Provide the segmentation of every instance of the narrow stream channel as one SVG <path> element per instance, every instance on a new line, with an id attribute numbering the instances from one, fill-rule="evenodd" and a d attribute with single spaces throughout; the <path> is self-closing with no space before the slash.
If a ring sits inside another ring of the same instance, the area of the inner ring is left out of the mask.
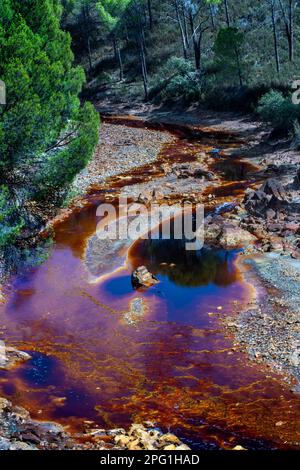
<path id="1" fill-rule="evenodd" d="M 246 355 L 233 347 L 233 339 L 225 332 L 220 319 L 234 311 L 240 311 L 250 298 L 251 290 L 235 263 L 238 252 L 204 248 L 199 252 L 186 252 L 176 240 L 135 243 L 129 253 L 130 269 L 123 268 L 100 283 L 91 283 L 84 260 L 87 241 L 94 235 L 96 228 L 96 208 L 108 191 L 158 176 L 150 165 L 131 172 L 132 180 L 111 179 L 109 187 L 95 189 L 86 198 L 86 205 L 55 226 L 55 244 L 50 257 L 41 265 L 14 277 L 6 288 L 7 303 L 0 306 L 0 323 L 3 327 L 2 336 L 6 342 L 31 354 L 33 359 L 12 371 L 0 371 L 0 394 L 27 408 L 35 419 L 56 421 L 66 425 L 70 431 L 79 432 L 84 428 L 84 421 L 93 420 L 100 428 L 127 427 L 131 422 L 152 421 L 165 430 L 169 429 L 195 448 L 231 448 L 238 444 L 254 449 L 265 448 L 293 448 L 300 440 L 300 397 L 292 393 L 279 376 L 271 373 L 267 367 L 255 365 Z M 165 146 L 160 157 L 167 161 L 192 161 L 197 150 L 237 146 L 236 139 L 227 135 L 210 135 L 208 142 L 202 135 L 178 130 L 176 141 Z M 224 174 L 224 184 L 214 191 L 219 204 L 240 197 L 250 182 L 246 179 L 251 166 L 225 157 L 216 161 L 215 170 Z M 131 268 L 144 264 L 162 281 L 145 292 L 133 291 L 130 278 Z M 119 261 L 116 250 L 116 259 L 110 259 L 111 265 Z"/>

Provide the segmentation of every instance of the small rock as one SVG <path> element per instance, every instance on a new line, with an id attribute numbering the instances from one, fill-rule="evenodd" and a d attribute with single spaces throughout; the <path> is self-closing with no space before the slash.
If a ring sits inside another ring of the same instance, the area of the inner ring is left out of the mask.
<path id="1" fill-rule="evenodd" d="M 177 450 L 176 446 L 173 444 L 171 444 L 166 446 L 165 445 L 164 450 Z"/>
<path id="2" fill-rule="evenodd" d="M 134 288 L 145 287 L 149 287 L 158 283 L 159 281 L 156 276 L 149 272 L 145 266 L 140 266 L 133 272 L 131 278 L 132 284 Z"/>
<path id="3" fill-rule="evenodd" d="M 182 444 L 175 449 L 177 450 L 191 450 L 191 448 L 185 444 Z"/>
<path id="4" fill-rule="evenodd" d="M 161 440 L 163 440 L 168 443 L 175 444 L 180 444 L 181 442 L 178 437 L 173 434 L 169 433 L 168 434 L 164 434 L 161 438 Z"/>
<path id="5" fill-rule="evenodd" d="M 138 439 L 135 440 L 130 442 L 127 447 L 129 451 L 130 450 L 142 450 L 142 447 L 141 447 Z"/>
<path id="6" fill-rule="evenodd" d="M 0 437 L 0 451 L 9 450 L 10 448 L 10 443 L 9 439 L 8 439 L 4 437 Z"/>
<path id="7" fill-rule="evenodd" d="M 130 440 L 130 437 L 122 434 L 115 436 L 114 440 L 116 444 L 122 446 L 120 447 L 125 447 L 129 444 Z"/>
<path id="8" fill-rule="evenodd" d="M 115 428 L 117 429 L 112 429 L 108 431 L 107 430 L 107 434 L 113 436 L 121 434 L 126 434 L 126 432 L 124 428 Z M 104 430 L 98 430 L 101 431 L 106 431 Z"/>

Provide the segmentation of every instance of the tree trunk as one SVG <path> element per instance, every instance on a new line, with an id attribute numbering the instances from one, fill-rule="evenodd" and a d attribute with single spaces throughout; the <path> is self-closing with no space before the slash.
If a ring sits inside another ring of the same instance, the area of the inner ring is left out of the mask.
<path id="1" fill-rule="evenodd" d="M 275 4 L 275 0 L 272 0 L 271 3 L 271 8 L 272 24 L 273 30 L 274 48 L 275 60 L 276 64 L 276 68 L 278 75 L 280 72 L 280 63 L 278 45 L 278 40 L 276 24 L 276 19 Z"/>
<path id="2" fill-rule="evenodd" d="M 114 34 L 112 36 L 113 44 L 114 56 L 116 63 L 118 59 L 117 51 L 116 38 Z"/>
<path id="3" fill-rule="evenodd" d="M 288 4 L 287 9 L 285 7 L 282 1 L 283 0 L 279 0 L 279 3 L 282 13 L 285 26 L 286 38 L 287 38 L 289 54 L 289 59 L 292 63 L 294 60 L 294 15 L 295 5 L 294 0 L 288 0 Z"/>
<path id="4" fill-rule="evenodd" d="M 294 60 L 294 2 L 295 1 L 291 0 L 289 2 L 289 33 L 288 37 L 289 45 L 289 59 L 292 63 Z"/>
<path id="5" fill-rule="evenodd" d="M 123 63 L 121 53 L 117 39 L 114 33 L 113 35 L 113 45 L 114 49 L 115 59 L 118 65 L 119 69 L 120 82 L 124 80 L 124 74 Z"/>
<path id="6" fill-rule="evenodd" d="M 224 4 L 225 8 L 226 19 L 227 27 L 230 27 L 231 22 L 230 20 L 229 9 L 228 4 L 228 0 L 224 0 Z"/>
<path id="7" fill-rule="evenodd" d="M 195 62 L 195 66 L 197 71 L 200 71 L 201 67 L 201 52 L 199 47 L 198 44 L 194 44 L 194 48 Z"/>
<path id="8" fill-rule="evenodd" d="M 190 46 L 189 45 L 188 34 L 188 30 L 186 18 L 186 13 L 184 5 L 182 5 L 182 9 L 183 25 L 185 40 L 187 47 L 188 50 Z"/>
<path id="9" fill-rule="evenodd" d="M 147 0 L 148 7 L 149 21 L 149 25 L 151 32 L 153 29 L 153 21 L 152 4 L 152 0 Z"/>
<path id="10" fill-rule="evenodd" d="M 180 15 L 179 9 L 178 0 L 175 0 L 175 5 L 177 21 L 178 23 L 181 35 L 181 39 L 182 43 L 183 51 L 184 58 L 186 59 L 188 58 L 187 49 L 186 37 L 185 35 L 184 28 Z"/>
<path id="11" fill-rule="evenodd" d="M 88 36 L 87 41 L 88 50 L 89 66 L 89 71 L 91 72 L 93 68 L 92 57 L 91 50 L 91 46 L 90 42 L 91 42 L 90 36 Z"/>
<path id="12" fill-rule="evenodd" d="M 214 15 L 213 6 L 210 4 L 209 6 L 210 14 L 212 29 L 215 30 L 215 19 Z"/>
<path id="13" fill-rule="evenodd" d="M 148 86 L 148 75 L 146 59 L 144 40 L 142 25 L 140 25 L 140 31 L 137 38 L 137 42 L 139 51 L 140 60 L 141 68 L 143 83 L 144 89 L 145 99 L 147 102 L 149 97 Z"/>
<path id="14" fill-rule="evenodd" d="M 83 6 L 83 10 L 82 10 L 84 21 L 85 28 L 85 32 L 87 39 L 87 43 L 86 43 L 88 55 L 89 63 L 89 71 L 91 71 L 93 67 L 92 61 L 91 46 L 90 28 L 89 25 L 89 12 L 86 7 L 87 6 Z"/>
<path id="15" fill-rule="evenodd" d="M 140 52 L 140 57 L 142 74 L 144 90 L 145 98 L 146 101 L 148 101 L 148 96 L 149 98 L 148 91 L 148 78 L 146 66 L 146 63 L 143 49 L 141 47 Z"/>
<path id="16" fill-rule="evenodd" d="M 239 52 L 236 46 L 235 48 L 236 60 L 238 73 L 239 83 L 242 88 L 243 86 L 243 80 L 241 66 L 240 61 L 240 57 Z"/>
<path id="17" fill-rule="evenodd" d="M 194 53 L 195 63 L 195 67 L 197 71 L 200 71 L 201 67 L 201 37 L 200 35 L 198 40 L 197 37 L 197 33 L 194 26 L 194 22 L 192 14 L 190 14 L 189 17 L 190 25 L 192 34 Z"/>
<path id="18" fill-rule="evenodd" d="M 119 67 L 120 75 L 120 81 L 123 81 L 124 79 L 124 74 L 123 63 L 120 49 L 118 45 L 117 46 L 117 51 Z"/>

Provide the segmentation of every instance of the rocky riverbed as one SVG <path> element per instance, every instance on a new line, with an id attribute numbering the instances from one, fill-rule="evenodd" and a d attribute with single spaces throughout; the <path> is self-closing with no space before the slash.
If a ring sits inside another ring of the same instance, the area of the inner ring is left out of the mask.
<path id="1" fill-rule="evenodd" d="M 274 370 L 283 372 L 286 380 L 290 381 L 294 391 L 299 393 L 300 367 L 300 294 L 299 290 L 300 274 L 300 262 L 293 259 L 289 256 L 274 252 L 267 254 L 248 258 L 245 262 L 251 267 L 251 271 L 245 274 L 256 287 L 256 297 L 247 310 L 233 317 L 226 318 L 225 324 L 235 335 L 237 345 L 241 345 L 249 354 L 251 358 L 257 362 L 264 362 Z"/>
<path id="2" fill-rule="evenodd" d="M 0 451 L 7 450 L 20 450 L 24 451 L 41 450 L 129 450 L 133 451 L 140 450 L 189 450 L 191 449 L 172 433 L 164 433 L 152 423 L 138 424 L 133 424 L 127 431 L 123 428 L 107 430 L 92 427 L 92 423 L 86 422 L 86 431 L 79 434 L 70 436 L 63 427 L 55 423 L 49 422 L 42 423 L 31 419 L 29 414 L 24 408 L 17 406 L 13 406 L 12 402 L 0 397 Z"/>
<path id="3" fill-rule="evenodd" d="M 102 183 L 108 178 L 120 174 L 127 173 L 130 169 L 149 164 L 155 161 L 159 152 L 164 144 L 173 141 L 173 136 L 166 132 L 162 132 L 145 128 L 131 128 L 125 125 L 121 126 L 116 126 L 104 121 L 101 126 L 99 138 L 99 144 L 96 150 L 93 158 L 86 168 L 77 177 L 73 184 L 72 190 L 82 195 L 90 186 Z"/>

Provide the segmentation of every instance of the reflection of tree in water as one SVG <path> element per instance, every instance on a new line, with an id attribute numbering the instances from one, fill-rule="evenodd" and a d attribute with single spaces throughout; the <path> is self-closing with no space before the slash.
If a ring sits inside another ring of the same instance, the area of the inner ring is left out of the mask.
<path id="1" fill-rule="evenodd" d="M 39 241 L 35 246 L 29 246 L 8 245 L 5 247 L 0 255 L 0 274 L 4 279 L 13 273 L 23 273 L 36 267 L 37 267 L 46 261 L 52 253 L 53 243 L 52 238 L 47 238 L 49 239 Z"/>
<path id="2" fill-rule="evenodd" d="M 143 240 L 136 249 L 136 253 L 139 259 L 145 260 L 144 262 L 153 273 L 165 275 L 173 282 L 178 285 L 194 287 L 214 283 L 219 286 L 226 286 L 236 281 L 237 275 L 235 267 L 233 263 L 236 253 L 235 251 L 229 251 L 218 249 L 204 248 L 198 251 L 187 251 L 185 248 L 185 240 Z"/>

